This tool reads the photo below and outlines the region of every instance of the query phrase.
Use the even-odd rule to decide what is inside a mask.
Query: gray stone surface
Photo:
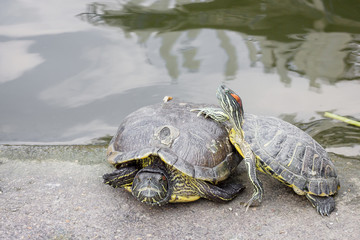
[[[360,160],[341,158],[332,154],[332,157],[340,175],[341,189],[336,198],[336,208],[330,217],[321,217],[304,197],[296,195],[292,190],[266,175],[259,173],[265,189],[265,196],[260,206],[250,208],[246,213],[243,204],[251,197],[252,189],[242,162],[238,169],[236,179],[243,182],[247,189],[234,200],[226,204],[215,203],[205,200],[181,204],[169,204],[160,208],[147,206],[135,200],[132,195],[120,189],[114,189],[102,183],[102,175],[113,170],[105,161],[105,148],[90,146],[0,146],[0,239],[158,239],[163,238],[174,239],[357,239],[360,235],[359,221],[360,217],[360,196],[359,192],[360,182]]]

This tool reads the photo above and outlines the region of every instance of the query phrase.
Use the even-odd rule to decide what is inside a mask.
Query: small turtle
[[[209,119],[199,118],[189,111],[193,108],[208,107],[210,105],[187,103],[179,103],[174,100],[164,103],[147,106],[140,109],[127,116],[119,127],[117,132],[110,142],[107,153],[108,162],[116,167],[115,172],[103,175],[105,183],[115,187],[124,188],[140,201],[152,205],[163,205],[169,202],[185,202],[194,201],[202,197],[211,200],[220,202],[232,200],[244,188],[242,184],[227,179],[232,171],[236,168],[242,159],[229,140],[227,131],[224,125]]]
[[[256,169],[272,176],[293,189],[298,195],[306,195],[307,198],[321,215],[328,215],[335,209],[335,202],[332,196],[337,192],[340,187],[339,180],[334,166],[323,147],[306,133],[293,125],[277,118],[264,116],[258,116],[250,114],[244,114],[241,98],[236,93],[222,85],[217,89],[217,96],[221,108],[214,108],[192,109],[201,111],[197,115],[205,114],[205,117],[210,117],[219,122],[231,122],[232,128],[229,133],[230,140],[237,150],[244,158],[248,172],[249,177],[255,189],[253,196],[245,205],[248,208],[255,199],[261,202],[263,194],[263,187],[256,174]]]

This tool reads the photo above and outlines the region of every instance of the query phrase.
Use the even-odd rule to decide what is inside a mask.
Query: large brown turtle
[[[183,103],[172,101],[144,107],[130,114],[124,119],[110,143],[107,151],[108,161],[117,169],[112,173],[103,175],[104,182],[114,187],[126,188],[137,199],[142,202],[153,205],[162,205],[168,202],[183,202],[194,201],[202,197],[211,200],[220,202],[232,200],[243,188],[242,184],[227,179],[232,171],[238,166],[242,158],[235,150],[228,137],[228,131],[224,124],[216,122],[210,119],[200,118],[190,110],[194,108],[212,107],[205,104]]]

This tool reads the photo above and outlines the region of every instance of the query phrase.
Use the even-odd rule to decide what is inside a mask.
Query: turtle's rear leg
[[[216,202],[226,202],[231,200],[237,196],[241,191],[245,189],[245,188],[241,183],[228,179],[218,185],[215,185],[201,180],[197,180],[195,185],[199,196],[203,197]]]
[[[317,196],[309,194],[306,194],[307,199],[310,201],[320,215],[325,216],[323,215],[329,216],[331,213],[335,208],[335,202],[334,198],[330,196],[324,197]]]

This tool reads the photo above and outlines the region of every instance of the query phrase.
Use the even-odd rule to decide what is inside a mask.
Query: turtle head
[[[218,89],[216,94],[220,105],[221,107],[229,117],[229,119],[232,124],[236,129],[240,130],[242,126],[244,118],[244,114],[243,110],[242,101],[241,99],[235,92],[223,85],[221,85]]]
[[[133,182],[131,191],[133,196],[141,202],[151,205],[162,205],[167,204],[171,196],[171,190],[169,178],[165,171],[160,167],[151,165],[144,168],[139,171],[136,175]]]

